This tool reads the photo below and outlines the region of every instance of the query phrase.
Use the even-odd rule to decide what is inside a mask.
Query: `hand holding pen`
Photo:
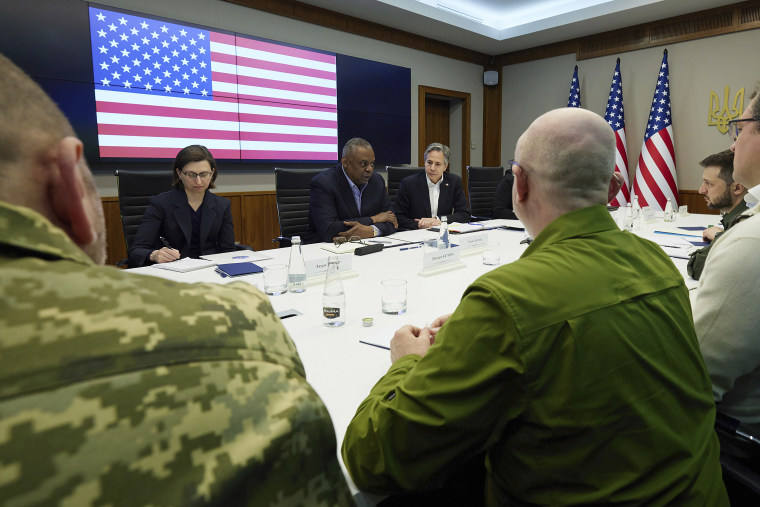
[[[172,247],[168,242],[162,235],[158,237],[165,246],[159,250],[155,250],[151,253],[150,257],[151,261],[158,263],[171,262],[180,259],[180,252]]]

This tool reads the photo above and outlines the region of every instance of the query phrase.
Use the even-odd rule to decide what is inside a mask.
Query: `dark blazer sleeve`
[[[493,218],[498,219],[515,219],[517,218],[513,211],[512,194],[512,189],[514,178],[511,170],[508,170],[498,185],[496,191],[494,198],[493,211]]]
[[[409,176],[401,180],[400,186],[393,204],[393,209],[399,225],[399,230],[414,230],[418,228],[415,218],[420,218],[415,215],[413,207],[415,200],[415,191],[414,189],[416,180],[413,176]]]
[[[330,183],[332,176],[324,175],[320,174],[312,179],[310,186],[309,217],[312,227],[316,233],[316,237],[310,235],[310,240],[316,242],[329,242],[341,232],[347,229],[338,213],[338,205],[337,201],[338,197],[337,190]]]
[[[438,209],[440,218],[441,212],[445,212],[450,213],[446,215],[448,223],[458,222],[463,224],[471,221],[471,215],[469,205],[465,197],[461,178],[457,175],[453,174],[448,174],[447,180],[449,181],[450,187],[446,192],[447,196],[446,210],[442,209],[440,196]]]
[[[373,224],[371,217],[379,213],[391,210],[390,200],[387,193],[384,179],[378,173],[374,173],[368,185],[370,185],[364,193],[362,200],[363,213],[368,216],[360,218],[360,223],[367,225],[375,225],[383,236],[392,234],[398,230],[392,224],[388,222],[377,223]]]
[[[128,256],[128,263],[129,267],[138,267],[152,264],[149,257],[153,250],[160,249],[163,245],[160,243],[161,227],[164,221],[166,208],[156,201],[157,196],[152,198],[139,226],[136,234],[131,243]]]

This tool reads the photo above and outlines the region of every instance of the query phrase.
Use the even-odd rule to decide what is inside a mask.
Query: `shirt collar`
[[[430,179],[426,173],[426,180],[428,188],[431,189],[436,187],[440,187],[442,182],[443,182],[443,174],[441,177],[438,181],[437,183],[433,183]]]
[[[363,189],[368,184],[365,184],[361,187],[357,186],[348,176],[344,168],[341,167],[341,168],[350,188],[353,190],[354,189],[358,190],[359,192],[363,191]]]
[[[744,197],[745,202],[747,202],[748,206],[751,207],[757,204],[760,200],[760,184],[748,189],[748,193]]]

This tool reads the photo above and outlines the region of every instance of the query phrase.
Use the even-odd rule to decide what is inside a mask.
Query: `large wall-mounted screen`
[[[115,167],[161,167],[183,147],[196,142],[208,146],[216,158],[226,160],[225,170],[270,170],[275,166],[325,166],[337,162],[343,144],[352,137],[364,137],[374,146],[378,166],[411,162],[411,72],[410,68],[224,31],[224,17],[215,18],[216,28],[75,0],[38,0],[16,3],[0,17],[0,50],[40,83],[70,119],[79,137],[84,141],[88,160],[95,171],[111,171]]]
[[[217,31],[90,7],[89,18],[100,157],[128,158],[172,158],[182,147],[192,144],[204,144],[220,159],[336,161],[338,140],[336,54],[308,50]]]

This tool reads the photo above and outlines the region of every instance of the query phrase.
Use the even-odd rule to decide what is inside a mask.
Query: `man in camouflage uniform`
[[[327,411],[307,381],[296,348],[264,295],[243,282],[226,286],[178,284],[155,278],[130,275],[102,264],[105,256],[104,223],[98,193],[70,124],[40,88],[0,54],[0,388],[0,504],[6,506],[47,504],[182,505],[213,503],[220,505],[347,505],[353,502],[336,458],[335,434]]]

